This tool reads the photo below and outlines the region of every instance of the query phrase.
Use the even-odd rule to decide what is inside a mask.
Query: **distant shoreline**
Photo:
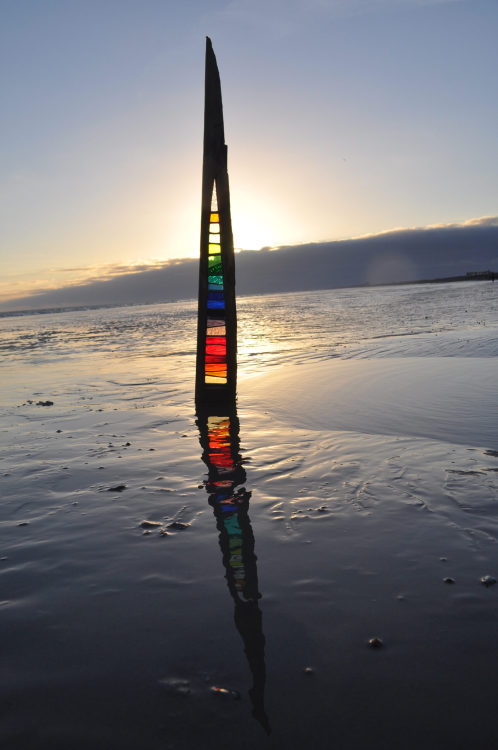
[[[292,290],[287,292],[277,291],[271,291],[261,292],[260,296],[266,296],[273,294],[291,294],[312,291],[316,292],[337,289],[372,288],[377,288],[389,286],[402,286],[428,284],[438,284],[483,281],[493,281],[498,278],[498,272],[488,270],[480,272],[469,272],[465,275],[437,278],[395,282],[373,283],[365,282],[360,284],[348,285],[337,287],[324,287],[308,289]],[[155,300],[148,302],[130,302],[126,304],[120,303],[67,306],[0,311],[0,318],[34,315],[52,314],[87,310],[108,309],[120,307],[130,307],[161,304],[176,303],[183,301],[194,301],[196,297],[187,297],[187,298]],[[241,297],[252,296],[259,296],[251,294],[242,294]]]
[[[498,278],[498,272],[487,270],[488,271],[476,272],[469,272],[465,275],[437,278],[400,282],[389,282],[382,284],[378,284],[372,285],[367,283],[358,286],[393,286],[419,284],[434,284],[458,282],[479,281],[493,281]]]

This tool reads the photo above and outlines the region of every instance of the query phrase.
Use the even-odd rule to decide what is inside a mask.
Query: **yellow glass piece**
[[[216,377],[208,375],[206,375],[205,378],[205,383],[208,384],[226,384],[227,382],[227,378],[225,377]]]
[[[210,222],[213,223],[219,223],[219,213],[211,213],[210,218]]]
[[[220,244],[209,244],[208,247],[208,254],[220,254],[221,250],[221,248]]]

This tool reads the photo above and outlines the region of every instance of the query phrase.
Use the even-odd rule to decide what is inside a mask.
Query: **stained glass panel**
[[[216,312],[216,317],[208,317],[207,324],[208,328],[213,327],[217,327],[223,325],[225,325],[225,321],[221,314],[221,313]]]
[[[227,377],[227,365],[221,365],[213,363],[205,363],[205,369],[206,375],[216,376],[221,377]]]
[[[223,275],[215,276],[211,274],[210,274],[208,279],[209,283],[218,284],[223,285]]]
[[[207,329],[207,337],[224,336],[226,336],[226,326],[217,326],[215,327],[211,327]]]
[[[225,313],[225,296],[223,265],[221,251],[221,237],[220,218],[217,201],[216,190],[214,185],[212,198],[209,227],[208,254],[208,284],[206,305],[207,309],[207,324],[205,342],[205,352],[204,369],[205,383],[227,384],[226,328]]]
[[[226,350],[224,347],[218,346],[211,346],[207,345],[206,348],[206,354],[215,355],[219,355],[226,356]]]

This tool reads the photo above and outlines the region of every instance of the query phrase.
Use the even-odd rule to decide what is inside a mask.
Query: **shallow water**
[[[224,481],[207,454],[208,426],[196,425],[192,406],[196,306],[186,303],[8,318],[0,320],[3,383],[0,545],[3,741],[7,748],[137,748],[243,747],[299,748],[311,742],[317,747],[488,748],[495,746],[495,648],[498,586],[482,586],[481,575],[498,576],[498,441],[496,349],[498,286],[489,283],[351,290],[240,299],[239,406],[228,441],[233,468]],[[237,526],[225,528],[220,504],[225,490],[238,501]],[[384,647],[374,651],[365,644],[373,635],[383,639]],[[213,694],[213,685],[233,692]],[[162,524],[144,529],[143,520]]]

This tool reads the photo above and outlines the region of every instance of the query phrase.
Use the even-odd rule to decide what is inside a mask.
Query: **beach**
[[[239,371],[237,413],[214,425],[197,423],[193,401],[196,307],[195,302],[0,317],[2,364],[0,557],[3,715],[0,734],[5,748],[256,748],[387,748],[490,748],[496,744],[496,630],[498,620],[498,491],[498,286],[486,281],[429,286],[381,287],[239,298]],[[229,477],[240,500],[239,525],[228,538],[213,503],[213,469],[205,455],[212,429],[224,429],[235,471]]]

